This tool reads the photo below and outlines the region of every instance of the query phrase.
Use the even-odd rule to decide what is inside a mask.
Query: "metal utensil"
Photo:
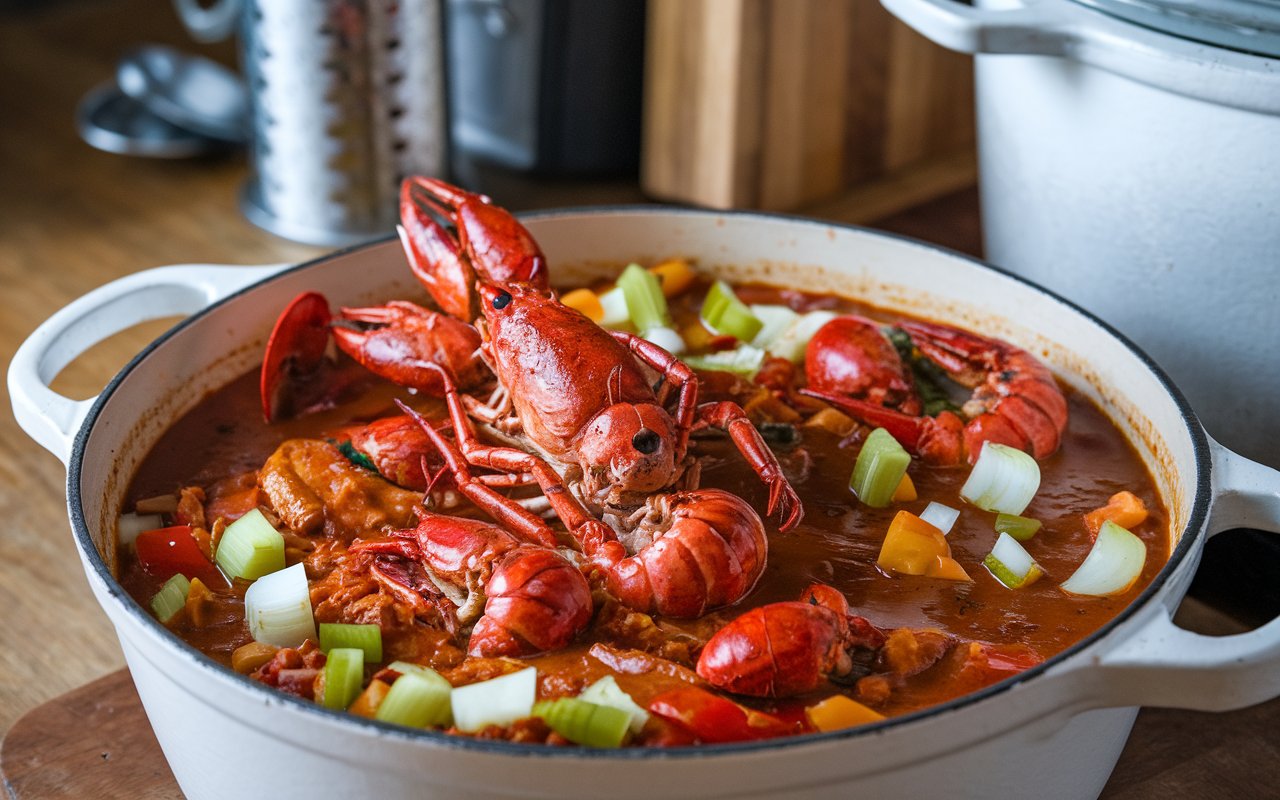
[[[210,138],[179,127],[153,113],[147,106],[122,92],[113,80],[94,88],[82,99],[76,113],[76,123],[79,134],[88,144],[103,151],[126,155],[174,159],[197,157],[223,152],[230,146],[226,141]]]
[[[178,127],[204,136],[236,143],[247,142],[249,134],[249,96],[240,78],[230,70],[211,60],[161,45],[147,45],[130,50],[117,65],[117,81],[121,90],[156,115]]]

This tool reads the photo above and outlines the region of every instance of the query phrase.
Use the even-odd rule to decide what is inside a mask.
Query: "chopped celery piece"
[[[455,726],[465,732],[475,732],[488,725],[505,726],[516,720],[530,716],[536,695],[537,685],[536,668],[531,667],[504,676],[454,689],[450,696]]]
[[[453,690],[447,679],[431,669],[414,665],[400,664],[404,669],[396,669],[402,673],[395,681],[377,709],[375,716],[377,720],[413,727],[445,726],[451,722],[450,700]]]
[[[630,264],[618,278],[617,285],[624,295],[629,318],[636,329],[643,335],[653,329],[662,327],[670,328],[672,324],[666,300],[657,277],[637,264]]]
[[[661,347],[672,355],[679,355],[684,353],[687,349],[685,341],[677,331],[669,327],[661,326],[649,329],[643,334],[643,338]]]
[[[163,518],[158,514],[147,514],[127,513],[120,516],[117,523],[117,542],[119,547],[132,547],[139,534],[149,530],[164,528]]]
[[[555,731],[571,741],[584,746],[603,748],[611,748],[620,746],[628,731],[631,717],[627,712],[617,708],[585,701],[578,698],[563,697],[553,700],[537,702],[533,708],[533,714],[540,717]]]
[[[299,647],[305,640],[317,638],[308,585],[304,566],[300,563],[258,579],[248,589],[245,596],[245,615],[250,634],[257,641],[282,647]]]
[[[963,499],[984,510],[1007,514],[1020,515],[1027,507],[1038,490],[1041,478],[1038,464],[1031,455],[1011,447],[989,441],[984,443],[976,463],[960,492]]]
[[[1103,596],[1123,593],[1129,589],[1141,574],[1147,554],[1147,547],[1140,538],[1111,520],[1106,520],[1102,525],[1090,551],[1081,566],[1059,587],[1068,593],[1080,595]]]
[[[598,298],[602,309],[602,318],[597,322],[600,326],[611,329],[620,330],[629,330],[633,329],[625,297],[620,287],[616,287],[601,294]]]
[[[933,525],[945,535],[949,534],[960,514],[958,510],[937,502],[930,502],[920,515],[921,519]]]
[[[638,734],[651,716],[647,711],[636,704],[632,697],[619,687],[614,677],[609,675],[597,681],[579,694],[578,699],[595,704],[616,708],[627,713],[630,717],[630,729],[634,734]]]
[[[822,310],[804,313],[790,325],[772,344],[768,349],[773,354],[798,364],[804,362],[808,343],[823,326],[838,316],[835,312]]]
[[[748,378],[754,377],[761,367],[765,356],[765,351],[745,344],[735,349],[706,354],[685,356],[682,360],[692,368],[707,371],[725,371],[741,375]]]
[[[365,661],[376,664],[382,660],[382,639],[380,627],[376,624],[320,623],[319,628],[319,642],[321,650],[326,653],[335,648],[358,648],[363,652]]]
[[[1043,570],[1017,540],[1005,533],[1001,533],[989,555],[985,558],[983,563],[1000,582],[1010,589],[1018,589],[1032,584],[1044,574]]]
[[[997,516],[994,526],[996,533],[1006,533],[1018,541],[1029,541],[1040,528],[1042,523],[1038,520],[1011,514],[1002,513]]]
[[[363,681],[364,652],[357,648],[339,647],[328,650],[324,671],[324,685],[322,703],[325,707],[340,710],[346,709],[360,692]]]
[[[717,280],[712,286],[705,299],[699,316],[706,327],[721,335],[730,335],[744,342],[751,342],[763,327],[763,322],[754,315],[749,308],[738,299],[729,285],[723,281]]]
[[[255,508],[227,527],[219,541],[215,561],[229,577],[254,580],[283,569],[285,565],[283,536],[265,519],[260,510]]]
[[[876,508],[887,507],[900,483],[910,461],[910,456],[896,440],[884,428],[876,428],[865,440],[857,458],[849,486],[856,496],[866,505]]]
[[[800,316],[788,306],[774,305],[752,304],[750,310],[762,323],[762,328],[750,342],[753,346],[766,350],[771,350],[773,344]]]
[[[166,624],[172,620],[176,614],[184,608],[190,587],[190,581],[180,573],[169,578],[151,600],[150,605],[158,620]]]

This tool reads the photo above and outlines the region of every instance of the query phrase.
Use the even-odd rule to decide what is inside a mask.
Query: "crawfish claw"
[[[794,529],[802,519],[804,514],[803,505],[796,491],[784,477],[780,476],[771,480],[769,484],[770,492],[766,514],[771,515],[777,510],[780,518],[779,531],[786,532]]]

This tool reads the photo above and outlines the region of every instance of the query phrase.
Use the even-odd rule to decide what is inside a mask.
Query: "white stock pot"
[[[96,289],[53,316],[27,339],[10,366],[8,382],[16,417],[27,432],[67,464],[69,517],[90,585],[115,627],[147,714],[182,789],[190,798],[265,797],[524,797],[587,798],[782,797],[1014,797],[1093,797],[1101,790],[1124,744],[1139,704],[1226,711],[1280,695],[1280,619],[1249,633],[1216,639],[1175,628],[1170,617],[1190,583],[1207,536],[1239,525],[1280,532],[1280,474],[1225,450],[1208,437],[1179,392],[1147,357],[1105,324],[1042,289],[968,259],[931,246],[857,228],[769,215],[622,208],[543,213],[525,218],[563,283],[579,282],[618,262],[686,255],[732,279],[758,279],[850,295],[893,310],[924,315],[1012,340],[1044,356],[1062,379],[1103,406],[1130,438],[1154,475],[1170,511],[1173,556],[1151,584],[1119,616],[1072,648],[1015,678],[932,709],[860,729],[758,743],[669,750],[588,751],[471,740],[399,728],[334,712],[265,687],[211,661],[175,637],[125,593],[114,577],[113,527],[130,474],[168,425],[207,393],[257,364],[270,324],[286,302],[302,290],[322,290],[335,304],[354,305],[417,292],[397,243],[387,240],[296,267],[172,266],[141,272]],[[52,393],[47,384],[63,365],[98,340],[138,322],[177,313],[193,314],[138,355],[94,400],[76,402]]]
[[[1252,458],[1280,467],[1280,420],[1270,400],[1280,392],[1280,371],[1273,369],[1280,342],[1276,308],[1280,300],[1280,2],[1273,0],[975,0],[975,7],[951,0],[881,0],[887,9],[943,47],[974,54],[985,257],[1081,304],[1114,324],[1166,368],[1222,443]]]

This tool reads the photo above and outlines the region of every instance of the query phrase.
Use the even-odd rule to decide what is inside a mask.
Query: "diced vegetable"
[[[692,285],[697,276],[688,261],[684,259],[669,259],[649,268],[649,272],[656,276],[660,283],[663,294],[668,298],[680,294]]]
[[[625,296],[620,287],[616,287],[599,295],[598,299],[602,310],[602,318],[597,322],[603,327],[618,330],[633,330]]]
[[[391,685],[379,679],[373,679],[365,688],[348,708],[349,713],[370,719],[374,719],[385,698],[389,693]]]
[[[804,361],[808,344],[820,328],[838,316],[835,312],[820,310],[805,313],[795,320],[785,332],[774,341],[769,349],[776,356],[787,359],[797,364]]]
[[[363,681],[364,653],[361,649],[340,647],[327,651],[323,674],[323,693],[321,702],[325,707],[335,709],[346,709],[360,692]]]
[[[579,695],[579,699],[600,705],[611,706],[627,713],[630,720],[629,726],[632,733],[638,734],[651,715],[637,704],[632,697],[619,687],[614,677],[609,675],[595,682]]]
[[[887,571],[909,575],[920,575],[944,579],[967,581],[969,577],[962,568],[951,556],[950,547],[945,537],[939,529],[919,517],[904,510],[897,513],[886,534],[876,565]]]
[[[245,595],[245,613],[250,635],[257,641],[282,647],[297,647],[307,640],[317,638],[308,585],[304,566],[300,563],[260,578],[251,585]]]
[[[749,307],[752,314],[762,322],[762,328],[750,342],[753,346],[766,350],[771,350],[773,343],[783,335],[800,316],[788,306],[776,305],[753,304]]]
[[[671,328],[672,322],[668,310],[666,299],[662,292],[658,279],[651,273],[636,264],[630,264],[617,279],[617,286],[623,293],[631,322],[642,335],[653,329],[661,327]]]
[[[885,716],[862,704],[844,695],[835,695],[805,709],[810,724],[816,729],[823,732],[845,729],[883,720]]]
[[[1038,464],[1031,455],[1011,447],[989,441],[984,443],[976,463],[960,492],[962,498],[983,510],[1016,515],[1022,514],[1038,490],[1041,476]]]
[[[993,576],[1008,588],[1013,589],[1023,588],[1030,585],[1044,575],[1044,571],[1034,560],[1018,541],[1006,533],[1001,533],[992,550],[986,557],[983,562]]]
[[[751,342],[763,327],[763,322],[755,316],[747,306],[741,302],[728,284],[717,279],[710,289],[704,301],[700,314],[700,320],[711,330],[719,334],[732,336],[744,342]]]
[[[380,627],[376,624],[321,623],[319,627],[319,639],[320,649],[326,653],[335,648],[358,648],[363,652],[365,661],[376,664],[382,660],[382,637]]]
[[[188,579],[181,574],[174,574],[164,584],[152,599],[150,605],[158,620],[163,623],[167,624],[184,608],[190,585]]]
[[[795,725],[768,714],[743,707],[729,700],[697,687],[689,686],[666,691],[653,698],[649,705],[649,711],[682,727],[705,743],[719,743],[763,739],[786,735],[797,732]]]
[[[1020,542],[1030,540],[1043,524],[1038,520],[1011,514],[1000,513],[997,517],[994,524],[995,531],[999,533],[1006,533]]]
[[[1148,511],[1143,501],[1131,492],[1123,491],[1113,495],[1106,505],[1084,515],[1085,526],[1096,537],[1105,521],[1109,520],[1124,529],[1131,530],[1147,519]]]
[[[910,463],[910,456],[894,438],[884,428],[876,428],[865,440],[856,460],[849,486],[859,500],[870,507],[879,508],[888,506]]]
[[[181,525],[142,532],[134,539],[135,550],[139,563],[149,575],[164,579],[179,573],[189,578],[200,578],[208,583],[225,584],[221,576],[193,538],[191,526]]]
[[[283,536],[266,520],[261,511],[255,508],[227,527],[219,541],[216,554],[216,562],[230,577],[254,580],[283,569],[285,565]]]
[[[911,502],[918,499],[918,494],[913,482],[909,474],[904,473],[890,500],[895,503],[902,502]]]
[[[961,514],[958,510],[937,502],[930,502],[920,515],[921,519],[935,527],[945,535],[949,534]]]
[[[375,718],[379,720],[412,727],[445,726],[451,722],[451,698],[455,691],[445,678],[429,668],[397,662],[392,667],[401,673],[376,709]]]
[[[251,642],[237,648],[232,654],[232,667],[237,673],[248,674],[272,659],[280,648],[262,642]]]
[[[586,316],[594,322],[599,323],[604,319],[605,313],[599,297],[589,289],[582,288],[568,292],[559,298],[561,303],[577,310]]]
[[[563,697],[553,700],[537,702],[533,707],[533,715],[540,717],[555,731],[570,741],[589,747],[612,748],[620,746],[628,731],[631,716],[626,712],[617,708],[593,703],[576,698]]]
[[[697,319],[681,327],[679,332],[688,349],[699,350],[708,348],[713,338],[713,334]]]
[[[176,494],[164,494],[138,500],[134,505],[135,512],[139,514],[173,514],[177,511],[179,499]]]
[[[1092,547],[1081,566],[1060,586],[1064,591],[1080,595],[1105,596],[1124,593],[1131,587],[1141,574],[1147,554],[1147,547],[1139,537],[1108,519],[1103,522]]]
[[[758,372],[764,361],[765,351],[745,344],[735,349],[706,354],[684,356],[682,360],[691,367],[695,369],[709,371],[717,370],[731,372],[751,379]]]
[[[505,725],[531,715],[537,688],[536,668],[532,667],[490,680],[454,689],[451,696],[454,725],[464,732],[474,732],[488,725]]]
[[[145,531],[163,528],[163,517],[158,514],[147,514],[127,513],[120,516],[117,522],[117,539],[119,547],[132,547],[139,534]]]
[[[684,340],[678,332],[668,327],[658,327],[650,329],[643,334],[643,338],[661,347],[673,355],[683,354],[687,349]]]

